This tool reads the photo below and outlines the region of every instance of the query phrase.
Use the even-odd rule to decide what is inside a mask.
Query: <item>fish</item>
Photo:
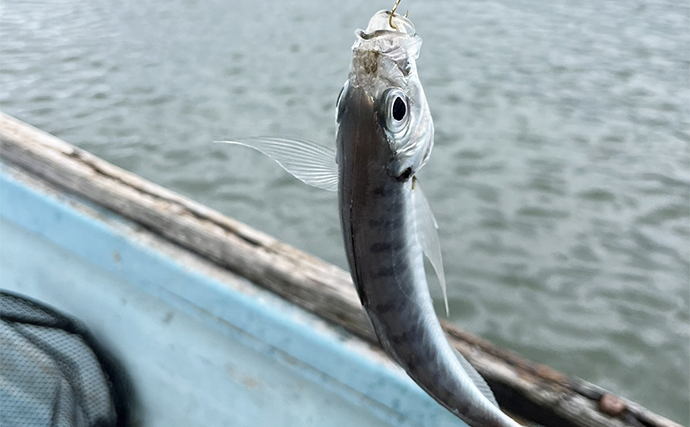
[[[500,409],[488,384],[465,358],[450,344],[435,313],[428,287],[423,256],[428,258],[441,284],[447,313],[448,304],[437,223],[421,188],[417,174],[428,161],[434,144],[434,125],[416,65],[422,42],[410,20],[393,11],[375,12],[365,30],[356,30],[349,75],[337,99],[335,113],[337,133],[335,150],[307,140],[272,137],[260,137],[224,142],[248,146],[268,155],[293,176],[310,185],[337,193],[342,233],[350,272],[361,302],[384,350],[427,394],[471,427],[514,427],[520,426]]]

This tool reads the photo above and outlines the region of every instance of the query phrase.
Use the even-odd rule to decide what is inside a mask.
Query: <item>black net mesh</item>
[[[0,291],[0,427],[19,426],[76,426],[122,426],[127,424],[126,406],[124,399],[124,377],[110,356],[104,352],[81,324],[43,305],[11,293]]]

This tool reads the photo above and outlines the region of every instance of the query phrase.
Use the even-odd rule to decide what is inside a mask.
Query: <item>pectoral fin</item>
[[[305,140],[268,137],[253,137],[234,141],[214,141],[226,143],[241,145],[256,149],[274,160],[289,173],[305,183],[312,186],[330,191],[337,191],[338,177],[338,171],[334,151],[318,144]]]
[[[444,273],[442,259],[440,243],[437,232],[438,226],[430,207],[420,187],[418,180],[414,177],[412,195],[417,239],[435,271],[439,280],[443,294],[446,312],[447,316],[449,313],[448,300]]]

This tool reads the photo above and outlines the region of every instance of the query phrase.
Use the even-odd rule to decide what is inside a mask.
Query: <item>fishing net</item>
[[[123,399],[125,379],[110,356],[103,351],[84,327],[78,322],[43,305],[11,293],[0,291],[0,426],[7,427],[57,426],[62,427],[101,427],[126,425],[126,405]]]

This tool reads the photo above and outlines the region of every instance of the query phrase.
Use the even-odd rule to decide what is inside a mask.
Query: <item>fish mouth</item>
[[[391,18],[390,11],[383,10],[376,13],[369,22],[365,30],[360,29],[355,32],[357,39],[353,46],[353,50],[376,50],[385,53],[410,44],[416,44],[416,40],[422,41],[417,35],[415,27],[410,20],[403,16],[396,14]]]
[[[413,23],[406,17],[399,14],[394,14],[391,18],[391,11],[387,10],[383,10],[376,13],[370,20],[366,29],[367,30],[358,30],[356,34],[363,39],[367,40],[392,33],[402,34],[413,37],[417,34]]]
[[[370,93],[376,94],[392,84],[398,86],[416,70],[415,59],[419,56],[422,40],[417,34],[413,24],[406,18],[396,13],[392,18],[389,11],[380,11],[373,16],[365,30],[359,30],[355,33],[357,38],[352,47],[353,54],[350,83],[357,85],[367,86]],[[391,20],[394,26],[391,28]]]

